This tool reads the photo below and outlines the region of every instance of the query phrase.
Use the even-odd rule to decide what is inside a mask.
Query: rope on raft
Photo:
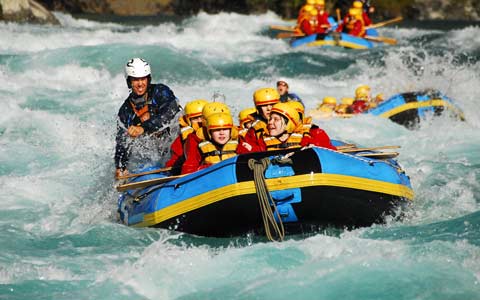
[[[265,171],[270,163],[270,159],[266,157],[259,160],[249,159],[248,164],[249,168],[253,171],[255,186],[258,198],[263,221],[266,235],[270,241],[283,241],[285,234],[284,226],[276,205],[274,202],[266,184]],[[277,238],[273,237],[271,230],[272,228]],[[277,223],[275,219],[274,214],[276,215],[279,221]]]

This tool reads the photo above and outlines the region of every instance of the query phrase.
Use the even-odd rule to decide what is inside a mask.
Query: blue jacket
[[[147,104],[149,105],[148,110],[150,114],[150,118],[143,123],[132,108],[133,103],[130,99],[134,96],[132,92],[121,106],[118,113],[117,128],[115,156],[114,157],[116,168],[120,168],[125,169],[131,152],[130,145],[132,141],[128,134],[127,129],[133,125],[138,125],[142,126],[144,130],[144,134],[151,134],[157,132],[161,129],[160,134],[169,132],[169,127],[163,128],[167,125],[172,122],[176,115],[181,109],[178,100],[168,86],[161,84],[150,84],[148,88],[148,95]]]
[[[280,101],[283,102],[293,101],[297,101],[301,103],[305,106],[303,102],[299,96],[297,94],[293,93],[288,93],[280,96]]]

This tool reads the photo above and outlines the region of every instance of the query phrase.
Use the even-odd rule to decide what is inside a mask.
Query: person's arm
[[[312,126],[312,128],[309,133],[310,134],[306,135],[302,138],[301,145],[303,146],[307,146],[312,144],[316,146],[322,147],[334,150],[338,150],[337,149],[334,145],[333,146],[330,139],[326,132],[322,129],[317,126]]]
[[[184,157],[183,146],[182,140],[180,134],[174,141],[170,147],[171,151],[171,155],[170,159],[166,162],[165,166],[168,167],[178,167],[183,160]]]
[[[129,117],[128,118],[129,112],[128,107],[124,103],[120,109],[118,114],[117,121],[116,145],[115,150],[114,160],[116,169],[124,171],[126,169],[130,153],[129,137],[128,133],[129,121],[128,123]]]
[[[253,126],[247,132],[244,138],[240,138],[239,141],[239,145],[237,149],[237,153],[240,154],[252,152],[259,152],[266,151],[266,146],[263,142],[263,139],[261,139],[257,138],[257,135]]]

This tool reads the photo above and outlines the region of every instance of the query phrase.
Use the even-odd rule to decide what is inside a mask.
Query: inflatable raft
[[[128,226],[141,227],[158,227],[198,235],[212,237],[229,237],[243,235],[248,233],[263,234],[269,229],[264,220],[269,217],[277,225],[282,224],[287,234],[312,231],[320,226],[359,227],[383,222],[386,215],[395,215],[399,208],[407,205],[413,198],[413,192],[408,177],[390,154],[352,149],[348,154],[323,148],[314,147],[302,150],[287,150],[239,155],[202,170],[187,175],[164,178],[165,174],[152,174],[139,177],[122,186],[124,191],[119,197],[118,208],[120,220]],[[262,205],[260,200],[266,194],[270,194],[272,198]],[[261,193],[261,183],[265,185],[271,193]],[[142,187],[142,182],[157,182],[163,182]],[[135,184],[140,184],[141,188],[135,189]],[[174,179],[167,182],[162,179]]]
[[[454,101],[437,90],[425,90],[427,91],[410,92],[397,94],[382,102],[376,107],[368,110],[362,113],[388,118],[394,122],[404,126],[410,129],[415,129],[421,122],[429,117],[433,117],[447,114],[456,119],[464,121],[465,119],[462,111]],[[354,114],[336,114],[331,111],[324,111],[317,109],[309,112],[309,115],[317,119],[327,120],[333,118],[349,118],[355,116]]]
[[[403,93],[395,95],[382,102],[375,108],[369,110],[365,113],[387,118],[408,128],[415,128],[419,124],[421,120],[429,116],[438,116],[447,113],[453,117],[463,121],[464,117],[462,110],[457,106],[453,100],[436,90],[427,90],[427,91]]]
[[[296,47],[304,45],[320,47],[321,46],[334,46],[347,48],[354,49],[369,49],[374,47],[374,43],[366,39],[359,37],[350,35],[346,33],[332,32],[323,35],[319,34],[315,34],[304,37],[299,38],[292,40],[290,44],[292,47]],[[367,29],[367,35],[374,37],[378,36],[377,30],[373,29]]]

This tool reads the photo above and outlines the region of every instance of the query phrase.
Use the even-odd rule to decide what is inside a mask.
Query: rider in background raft
[[[338,27],[336,31],[339,32],[345,32],[353,36],[363,37],[366,35],[365,24],[363,18],[363,10],[359,8],[350,8],[348,13],[345,17],[343,21]]]
[[[372,99],[371,92],[371,88],[367,85],[361,85],[355,89],[355,99],[351,107],[351,112],[355,114],[361,113],[366,111],[375,107],[384,100],[384,96],[382,94],[378,94],[374,99]]]
[[[177,138],[175,139],[170,148],[171,150],[171,155],[170,159],[166,162],[165,167],[171,167],[173,170],[172,174],[179,174],[181,166],[185,162],[184,153],[184,148],[185,142],[188,136],[193,133],[201,127],[202,127],[203,118],[202,111],[204,107],[209,101],[202,99],[197,99],[186,103],[184,110],[184,115],[179,118],[180,132]]]
[[[318,22],[317,33],[321,35],[325,35],[329,30],[331,27],[329,20],[328,22],[328,17],[329,17],[328,13],[325,9],[325,0],[316,0],[315,5],[315,7],[318,12],[317,18]]]
[[[178,100],[168,86],[161,84],[151,84],[151,68],[147,61],[140,58],[133,58],[126,63],[125,72],[127,85],[131,91],[129,95],[120,108],[118,114],[116,144],[114,160],[116,169],[115,176],[117,178],[128,174],[127,165],[131,151],[131,144],[135,138],[144,135],[155,133],[155,137],[160,137],[169,133],[169,125],[175,116],[181,109]]]

